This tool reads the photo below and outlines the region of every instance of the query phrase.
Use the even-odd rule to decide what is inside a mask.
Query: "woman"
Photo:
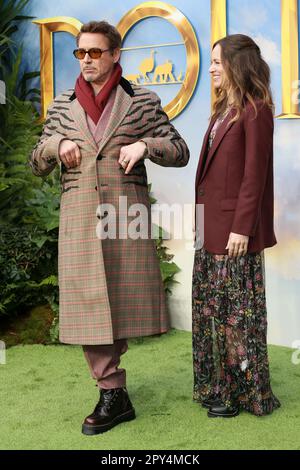
[[[273,394],[270,385],[266,337],[267,324],[265,295],[263,250],[276,244],[273,226],[273,106],[270,88],[270,71],[255,42],[248,36],[236,34],[225,37],[213,45],[210,71],[216,93],[216,98],[211,119],[203,144],[196,177],[196,204],[204,204],[204,243],[201,249],[196,246],[193,275],[193,349],[194,371],[194,400],[209,408],[208,416],[234,417],[242,408],[258,416],[269,414],[281,404]]]

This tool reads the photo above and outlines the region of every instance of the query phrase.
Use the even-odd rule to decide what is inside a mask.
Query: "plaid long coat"
[[[59,163],[61,171],[61,195],[58,258],[60,325],[60,342],[72,344],[111,344],[115,339],[144,336],[166,332],[170,326],[163,285],[154,240],[148,239],[133,239],[119,237],[119,208],[119,196],[127,196],[127,206],[137,203],[143,203],[148,209],[149,232],[151,230],[150,219],[150,204],[147,186],[147,177],[144,160],[140,160],[127,176],[118,163],[121,147],[140,140],[145,141],[147,148],[147,158],[162,166],[182,167],[187,164],[189,157],[187,145],[169,121],[156,94],[138,86],[131,86],[123,77],[118,85],[112,111],[99,146],[95,141],[88,128],[85,112],[79,103],[73,89],[56,97],[49,107],[41,138],[32,152],[29,163],[34,174],[40,176],[48,175]],[[113,204],[116,210],[117,231],[115,239],[100,239],[96,232],[100,220],[99,205],[105,203]],[[58,156],[59,143],[66,138],[78,144],[83,158],[79,167],[67,169]],[[137,215],[128,217],[129,224]]]

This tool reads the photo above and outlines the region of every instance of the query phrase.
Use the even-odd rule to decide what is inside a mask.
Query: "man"
[[[39,176],[49,175],[58,162],[61,166],[61,195],[59,243],[60,341],[64,343],[82,345],[90,370],[100,389],[100,399],[93,412],[83,422],[82,433],[90,435],[104,432],[117,424],[135,418],[135,412],[127,393],[125,369],[118,369],[121,355],[127,351],[127,338],[158,334],[168,331],[169,323],[164,291],[154,240],[143,237],[133,239],[124,236],[124,218],[118,215],[116,225],[120,230],[115,237],[98,237],[96,231],[99,219],[103,222],[103,204],[112,204],[118,214],[124,215],[123,200],[126,196],[129,206],[138,203],[145,205],[150,222],[150,206],[146,171],[144,159],[148,158],[158,165],[180,167],[187,165],[190,153],[184,141],[169,121],[156,94],[138,86],[132,85],[121,76],[120,56],[121,38],[115,27],[101,21],[84,24],[77,38],[77,48],[73,53],[79,61],[81,73],[76,82],[75,90],[70,90],[57,97],[49,107],[41,138],[32,153],[30,163],[33,173]]]

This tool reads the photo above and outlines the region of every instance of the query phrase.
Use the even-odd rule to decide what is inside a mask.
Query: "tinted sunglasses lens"
[[[81,60],[85,57],[86,52],[82,49],[77,49],[73,51],[74,56],[78,59]]]
[[[93,48],[89,50],[89,56],[93,59],[97,59],[101,57],[102,53],[101,49],[95,48]]]

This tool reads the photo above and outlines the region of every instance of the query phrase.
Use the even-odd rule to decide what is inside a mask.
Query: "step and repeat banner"
[[[263,56],[271,68],[273,95],[276,109],[274,149],[275,153],[275,228],[278,244],[265,252],[267,296],[269,323],[269,343],[290,346],[300,338],[300,148],[298,38],[299,13],[297,0],[182,0],[168,2],[153,1],[140,3],[133,0],[89,0],[83,3],[78,0],[65,0],[61,2],[49,2],[45,0],[33,0],[28,13],[36,18],[25,26],[22,32],[24,47],[24,68],[41,71],[41,115],[45,116],[47,108],[54,96],[74,86],[80,67],[72,52],[76,46],[75,37],[83,23],[93,20],[105,20],[117,26],[123,38],[121,63],[124,76],[131,82],[153,90],[159,95],[166,112],[189,146],[191,154],[189,165],[184,168],[166,168],[147,162],[148,179],[152,184],[152,191],[160,204],[174,205],[174,218],[177,208],[181,206],[182,231],[180,236],[171,233],[171,239],[166,243],[182,271],[177,276],[178,282],[170,298],[172,323],[175,328],[190,330],[191,326],[191,283],[193,259],[194,254],[191,241],[192,225],[192,212],[190,208],[194,200],[194,188],[195,174],[203,137],[207,127],[211,110],[212,91],[209,73],[211,45],[214,41],[228,34],[241,33],[251,36],[259,45]]]

